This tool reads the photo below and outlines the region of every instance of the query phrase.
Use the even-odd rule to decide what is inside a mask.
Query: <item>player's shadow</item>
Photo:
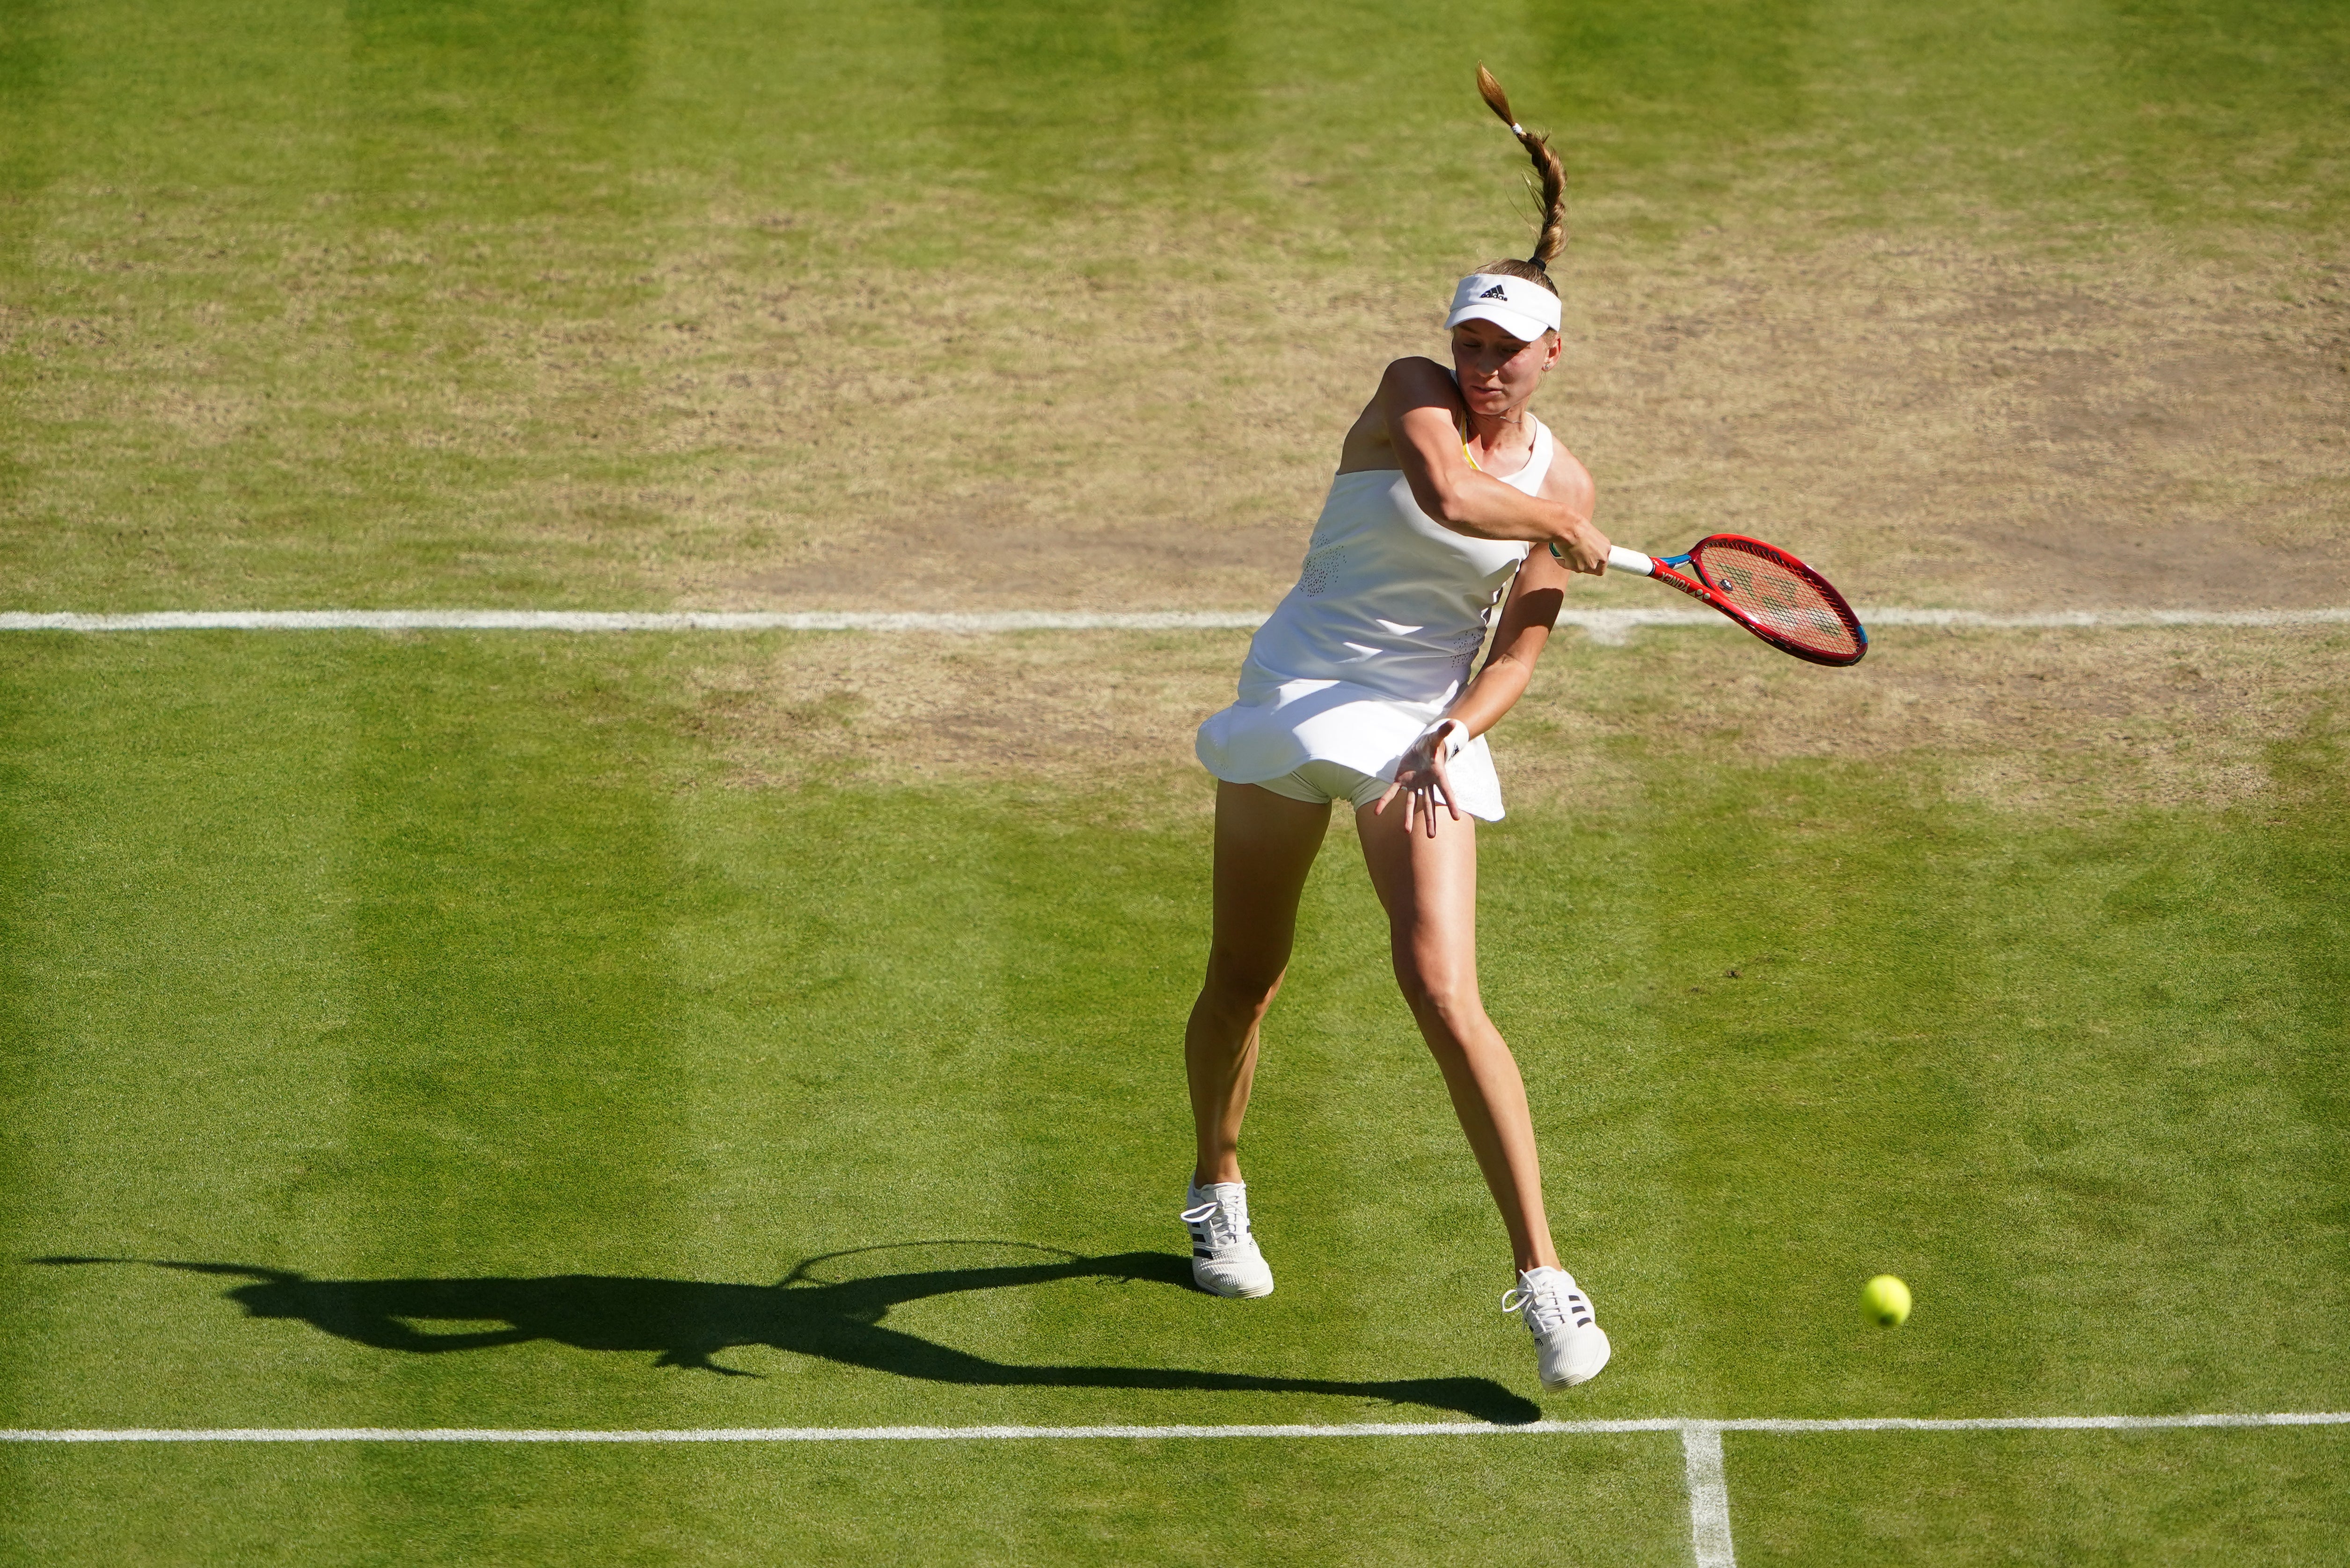
[[[1458,1377],[1358,1381],[1170,1368],[1003,1363],[967,1353],[881,1324],[890,1309],[901,1303],[954,1293],[1082,1279],[1192,1289],[1188,1258],[1147,1251],[1089,1258],[1023,1243],[904,1243],[931,1248],[977,1245],[1051,1255],[1032,1262],[871,1274],[829,1282],[816,1279],[816,1270],[890,1248],[808,1258],[774,1286],[599,1275],[325,1280],[283,1270],[225,1262],[50,1256],[30,1261],[54,1266],[133,1262],[250,1281],[224,1293],[254,1318],[296,1319],[338,1337],[384,1350],[435,1355],[546,1340],[590,1351],[657,1353],[656,1365],[740,1376],[757,1376],[713,1359],[730,1348],[764,1346],[904,1376],[959,1385],[1324,1395],[1424,1407],[1509,1425],[1538,1419],[1537,1406],[1487,1378]],[[504,1324],[435,1333],[415,1324]]]

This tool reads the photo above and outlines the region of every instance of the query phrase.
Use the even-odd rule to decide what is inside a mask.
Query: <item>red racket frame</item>
[[[1856,639],[1856,649],[1848,656],[1823,652],[1794,642],[1756,620],[1717,587],[1693,558],[1696,550],[1671,557],[1648,557],[1652,576],[1724,615],[1781,651],[1813,663],[1832,667],[1849,667],[1866,654],[1869,637],[1856,616],[1838,591],[1814,570],[1783,549],[1745,535],[1720,534],[1700,542],[1700,545],[1717,540],[1734,543],[1783,566],[1817,589]],[[1694,566],[1697,576],[1685,576],[1672,568],[1685,564]]]

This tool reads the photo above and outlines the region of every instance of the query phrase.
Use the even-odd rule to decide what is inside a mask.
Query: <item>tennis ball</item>
[[[1862,1303],[1865,1314],[1881,1326],[1891,1327],[1902,1324],[1911,1310],[1910,1291],[1899,1278],[1881,1273],[1868,1281],[1862,1291]]]

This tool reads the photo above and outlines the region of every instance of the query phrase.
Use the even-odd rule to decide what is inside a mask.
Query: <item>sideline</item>
[[[1734,1568],[1735,1557],[1721,1437],[1727,1432],[1791,1434],[1905,1431],[2068,1430],[2132,1431],[2223,1428],[2327,1427],[2350,1425],[2350,1411],[2074,1417],[1783,1418],[1646,1418],[1544,1421],[1511,1426],[1470,1422],[1173,1426],[1023,1426],[737,1428],[179,1428],[0,1429],[0,1442],[69,1444],[160,1443],[400,1443],[629,1444],[1121,1439],[1136,1440],[1250,1438],[1267,1439],[1584,1435],[1676,1432],[1682,1443],[1692,1558],[1697,1568]]]
[[[119,614],[0,611],[0,631],[99,633],[188,630],[329,631],[525,630],[569,632],[795,631],[926,632],[966,635],[1051,630],[1253,630],[1264,620],[1261,613],[1222,611],[765,612],[447,609],[321,610],[184,610]],[[1970,629],[2111,629],[2159,627],[2270,628],[2350,625],[2350,607],[2232,611],[2128,608],[2012,614],[1901,607],[1863,607],[1857,611],[1865,624]],[[1556,624],[1580,628],[1600,645],[1620,645],[1635,628],[1656,626],[1730,626],[1728,619],[1705,609],[1664,607],[1565,610]]]

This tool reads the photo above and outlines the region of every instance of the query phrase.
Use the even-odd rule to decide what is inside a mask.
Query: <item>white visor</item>
[[[1527,280],[1501,275],[1477,274],[1463,278],[1457,287],[1444,325],[1448,330],[1471,318],[1491,321],[1522,342],[1535,342],[1544,331],[1558,331],[1561,320],[1561,301],[1557,295]]]

